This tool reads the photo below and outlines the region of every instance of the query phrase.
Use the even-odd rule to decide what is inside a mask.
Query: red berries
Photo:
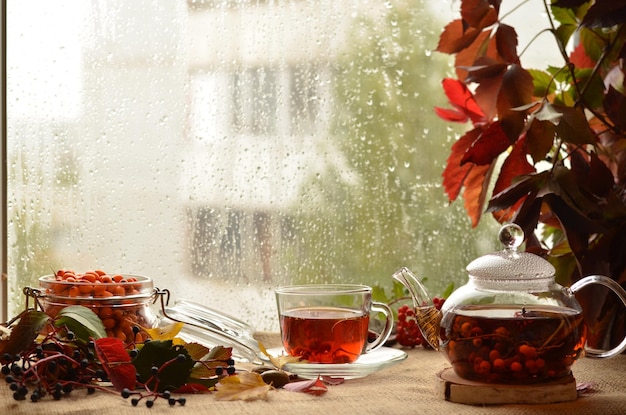
[[[431,348],[429,344],[424,339],[415,319],[415,313],[413,309],[407,305],[403,305],[398,308],[398,314],[396,328],[396,340],[401,346],[413,348],[420,345],[426,348]],[[443,306],[445,299],[434,297],[433,302],[434,306],[439,310]]]

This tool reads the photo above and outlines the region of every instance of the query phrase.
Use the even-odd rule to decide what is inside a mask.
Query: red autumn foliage
[[[460,0],[460,15],[443,28],[436,50],[453,56],[457,77],[442,80],[443,89],[451,108],[434,108],[438,116],[448,122],[469,124],[468,128],[453,145],[442,174],[444,190],[451,203],[461,197],[472,226],[477,226],[483,214],[489,213],[499,222],[515,222],[523,228],[527,237],[526,249],[544,256],[556,266],[558,281],[566,285],[585,275],[605,274],[626,285],[626,117],[625,71],[623,63],[626,53],[626,0],[544,0],[542,12],[551,15],[548,28],[565,64],[560,67],[549,66],[545,69],[528,69],[519,55],[517,29],[500,21],[500,0]],[[623,338],[626,316],[615,299],[580,299],[590,321],[597,321],[590,328],[590,345],[601,338],[609,327],[622,327],[613,336],[613,341]],[[570,54],[567,46],[572,40],[575,45]]]
[[[94,340],[96,357],[100,360],[103,369],[116,390],[121,391],[126,388],[134,391],[136,383],[136,368],[131,362],[131,358],[126,349],[124,342],[117,338],[112,338],[106,337]]]

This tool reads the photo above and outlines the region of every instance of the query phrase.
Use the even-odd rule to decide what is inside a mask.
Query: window
[[[244,319],[261,330],[277,330],[273,289],[280,284],[310,282],[357,282],[390,288],[392,272],[404,264],[414,269],[435,294],[466,280],[465,265],[476,256],[496,248],[494,224],[485,219],[478,229],[471,229],[461,204],[448,205],[440,185],[442,167],[456,134],[434,116],[432,106],[445,104],[439,81],[452,70],[446,57],[432,52],[442,26],[455,11],[454,2],[297,0],[271,1],[44,0],[7,3],[6,141],[7,177],[7,314],[13,315],[24,306],[21,287],[37,284],[37,277],[62,267],[83,271],[95,268],[151,276],[158,287],[171,289],[173,297],[198,301]]]

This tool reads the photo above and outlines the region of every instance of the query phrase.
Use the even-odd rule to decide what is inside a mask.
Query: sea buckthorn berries
[[[153,326],[155,318],[148,307],[152,296],[152,282],[149,278],[118,274],[109,274],[100,269],[82,273],[77,273],[71,270],[58,270],[54,275],[40,278],[40,286],[45,289],[45,295],[42,299],[42,304],[46,313],[53,317],[63,308],[69,305],[78,304],[89,308],[96,313],[103,323],[109,337],[116,337],[126,341],[132,341],[141,342],[147,339],[147,334],[142,330],[134,332],[132,327],[139,326],[149,328]]]

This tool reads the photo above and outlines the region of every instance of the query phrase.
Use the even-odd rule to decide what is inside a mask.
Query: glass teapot
[[[626,306],[626,292],[618,283],[607,277],[596,275],[584,277],[568,288],[555,283],[555,268],[546,260],[534,254],[516,251],[525,238],[519,225],[509,224],[501,228],[499,237],[504,246],[504,250],[480,257],[468,264],[469,281],[450,295],[440,311],[436,309],[424,287],[410,270],[402,268],[392,277],[405,286],[413,298],[416,320],[426,341],[434,348],[442,352],[460,377],[481,382],[526,384],[546,381],[569,375],[574,361],[586,354],[591,357],[611,357],[626,351],[626,338],[614,349],[603,351],[585,348],[587,333],[581,307],[573,295],[577,290],[590,284],[601,284],[615,292]]]

